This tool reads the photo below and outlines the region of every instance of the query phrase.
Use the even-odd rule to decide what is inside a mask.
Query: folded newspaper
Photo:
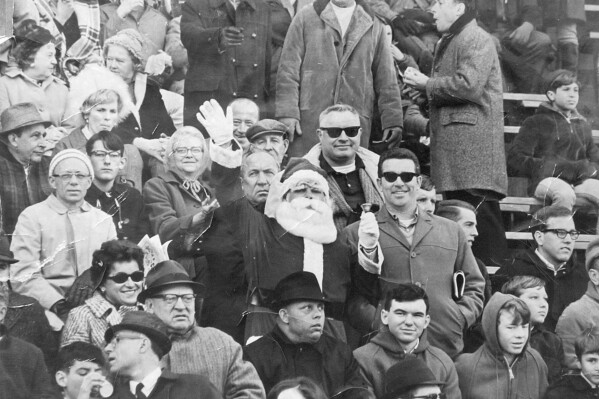
[[[154,235],[151,239],[147,234],[141,240],[138,245],[142,249],[144,253],[144,273],[146,276],[150,269],[154,267],[158,263],[169,259],[167,250],[168,246],[172,240],[167,241],[166,243],[162,244],[158,235]]]

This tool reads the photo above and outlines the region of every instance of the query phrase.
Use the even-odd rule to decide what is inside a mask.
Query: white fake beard
[[[333,213],[331,207],[326,203],[317,199],[297,198],[290,202],[283,200],[276,211],[276,220],[284,229],[296,236],[308,239],[320,244],[326,244],[334,242],[337,236],[337,231],[333,219]]]

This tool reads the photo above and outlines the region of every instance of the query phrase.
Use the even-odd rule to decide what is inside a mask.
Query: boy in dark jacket
[[[461,354],[456,361],[456,368],[458,373],[460,389],[463,399],[510,399],[520,397],[539,399],[543,397],[547,388],[547,366],[537,351],[528,347],[529,335],[530,312],[526,304],[521,300],[511,295],[496,293],[491,298],[483,312],[482,324],[484,334],[486,338],[484,345],[472,354]]]
[[[599,150],[593,142],[591,126],[576,110],[579,97],[579,84],[574,74],[566,70],[557,70],[550,75],[546,89],[546,95],[549,101],[540,105],[534,116],[527,118],[524,122],[508,153],[508,166],[521,175],[530,178],[529,194],[541,200],[572,209],[577,196],[583,197],[599,207],[599,183],[598,179],[599,157]]]
[[[564,398],[573,399],[589,399],[599,397],[599,328],[595,327],[591,327],[583,332],[575,341],[575,349],[576,355],[581,365],[581,371],[565,375],[550,387],[545,398],[548,399],[560,399]]]
[[[514,295],[525,302],[531,314],[531,321],[530,346],[538,351],[547,365],[548,369],[548,377],[549,383],[556,381],[561,375],[561,365],[564,359],[564,354],[561,339],[554,333],[546,329],[543,325],[545,319],[548,313],[548,298],[545,288],[545,283],[542,279],[532,276],[515,276],[503,285],[502,290],[504,294]]]

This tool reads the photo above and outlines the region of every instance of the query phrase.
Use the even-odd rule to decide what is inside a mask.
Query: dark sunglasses
[[[407,183],[411,182],[414,178],[415,177],[419,176],[419,174],[411,172],[404,172],[400,173],[390,172],[383,172],[382,175],[385,180],[390,183],[395,183],[398,177],[402,180],[403,183]]]
[[[341,128],[333,127],[329,127],[325,128],[321,127],[320,130],[324,131],[332,138],[337,138],[340,136],[342,132],[345,132],[346,136],[349,137],[354,137],[358,135],[360,128],[360,126],[355,126],[351,127],[345,127]]]
[[[144,277],[144,272],[142,271],[137,271],[130,274],[124,273],[125,272],[118,273],[112,276],[107,276],[106,278],[111,280],[118,284],[122,284],[126,282],[130,277],[133,282],[139,282],[143,281]]]

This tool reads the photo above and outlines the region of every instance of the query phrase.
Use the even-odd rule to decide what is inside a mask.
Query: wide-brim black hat
[[[326,303],[331,302],[326,299],[321,290],[317,278],[313,273],[302,271],[291,274],[280,280],[274,290],[273,301],[273,305],[275,308],[280,307],[293,302],[302,301],[313,301]]]
[[[385,384],[384,382],[385,393],[380,399],[395,399],[406,394],[412,389],[419,386],[435,385],[442,386],[446,383],[437,379],[424,360],[412,355],[407,355],[406,357],[395,364],[388,369],[385,374]]]
[[[184,267],[178,262],[170,260],[157,263],[148,273],[145,280],[145,288],[138,296],[137,301],[142,303],[148,298],[159,292],[165,288],[177,285],[185,285],[190,287],[200,297],[204,297],[205,287],[203,284],[192,281]]]
[[[105,333],[105,341],[110,344],[116,332],[123,330],[133,331],[141,333],[145,335],[161,349],[163,355],[167,354],[170,350],[172,345],[171,341],[168,335],[166,324],[156,315],[143,311],[133,311],[126,313],[120,324],[109,327]]]

